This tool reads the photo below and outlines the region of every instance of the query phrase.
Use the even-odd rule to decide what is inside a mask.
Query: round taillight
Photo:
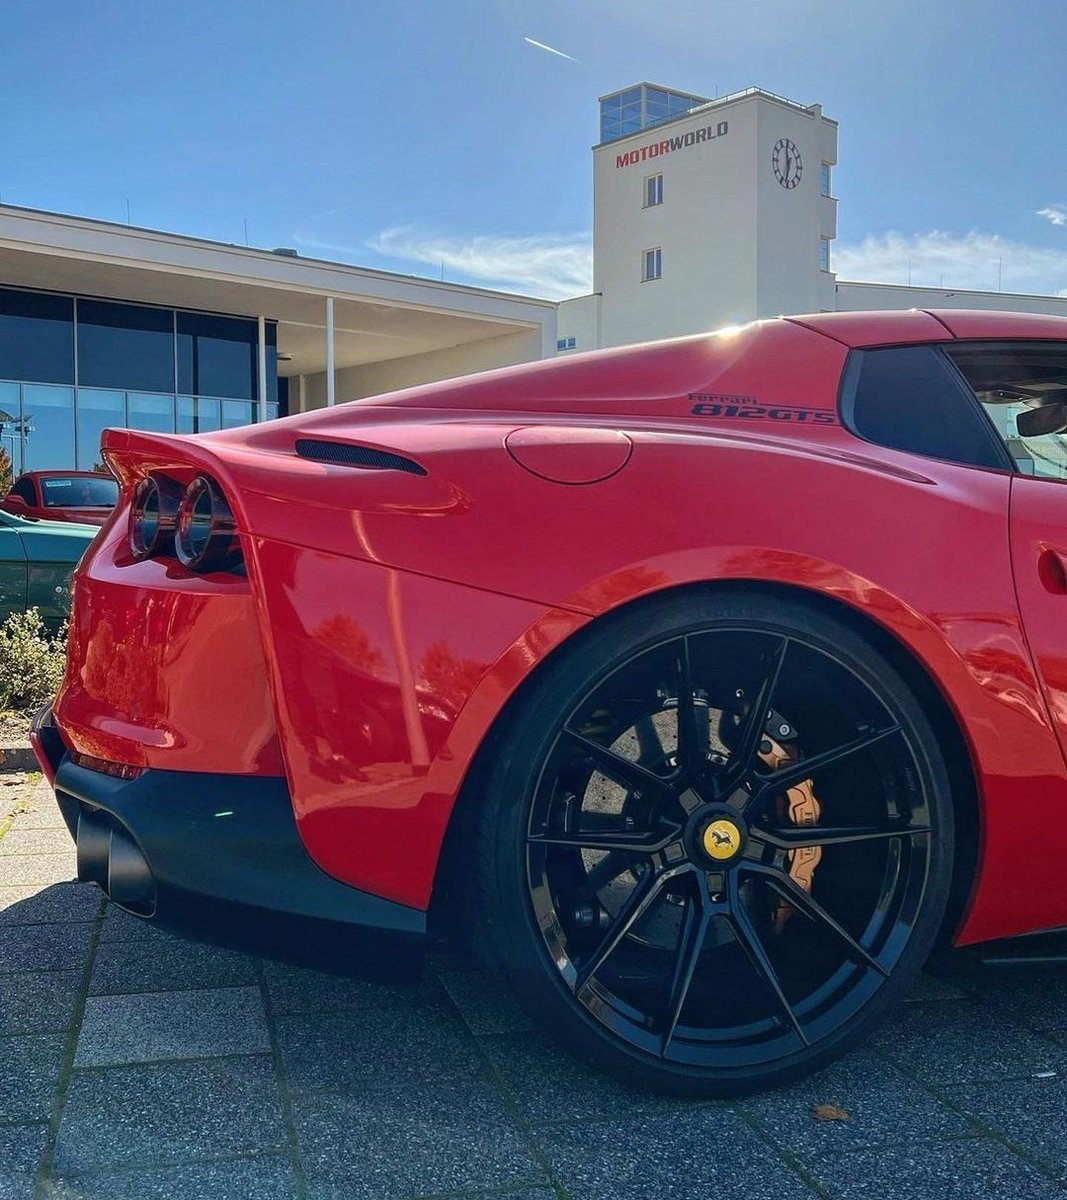
[[[186,488],[178,513],[175,547],[178,559],[189,569],[199,572],[232,570],[242,562],[240,543],[233,514],[219,486],[207,476],[199,476]]]
[[[129,539],[131,550],[136,557],[145,558],[173,552],[172,547],[177,521],[181,493],[179,487],[171,481],[153,476],[148,476],[140,482],[136,490],[130,514]]]

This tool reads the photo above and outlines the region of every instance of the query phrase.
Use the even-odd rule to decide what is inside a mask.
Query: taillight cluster
[[[198,572],[232,571],[242,566],[243,560],[236,524],[232,511],[219,485],[208,476],[198,476],[184,488],[169,477],[148,475],[137,487],[130,515],[129,540],[132,553],[138,558],[175,556],[189,569]]]

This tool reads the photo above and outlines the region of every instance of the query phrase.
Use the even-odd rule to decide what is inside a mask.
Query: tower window
[[[831,164],[827,162],[822,162],[821,167],[821,194],[827,197],[831,196]]]
[[[643,258],[642,281],[660,280],[662,272],[662,254],[660,246],[644,251]]]
[[[830,239],[825,237],[821,237],[819,250],[820,252],[820,270],[828,272],[830,269]]]
[[[662,172],[645,177],[644,207],[650,207],[659,205],[663,203],[663,179]]]

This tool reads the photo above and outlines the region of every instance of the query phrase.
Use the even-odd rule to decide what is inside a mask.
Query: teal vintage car
[[[98,527],[64,522],[24,519],[0,510],[0,621],[17,612],[36,606],[46,624],[55,629],[68,616],[71,599],[70,584],[73,570],[98,531]]]

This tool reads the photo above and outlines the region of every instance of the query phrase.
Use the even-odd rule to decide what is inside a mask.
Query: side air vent
[[[300,438],[296,442],[296,454],[310,460],[370,470],[396,470],[418,475],[427,475],[426,469],[413,460],[397,454],[370,447],[317,439]]]

